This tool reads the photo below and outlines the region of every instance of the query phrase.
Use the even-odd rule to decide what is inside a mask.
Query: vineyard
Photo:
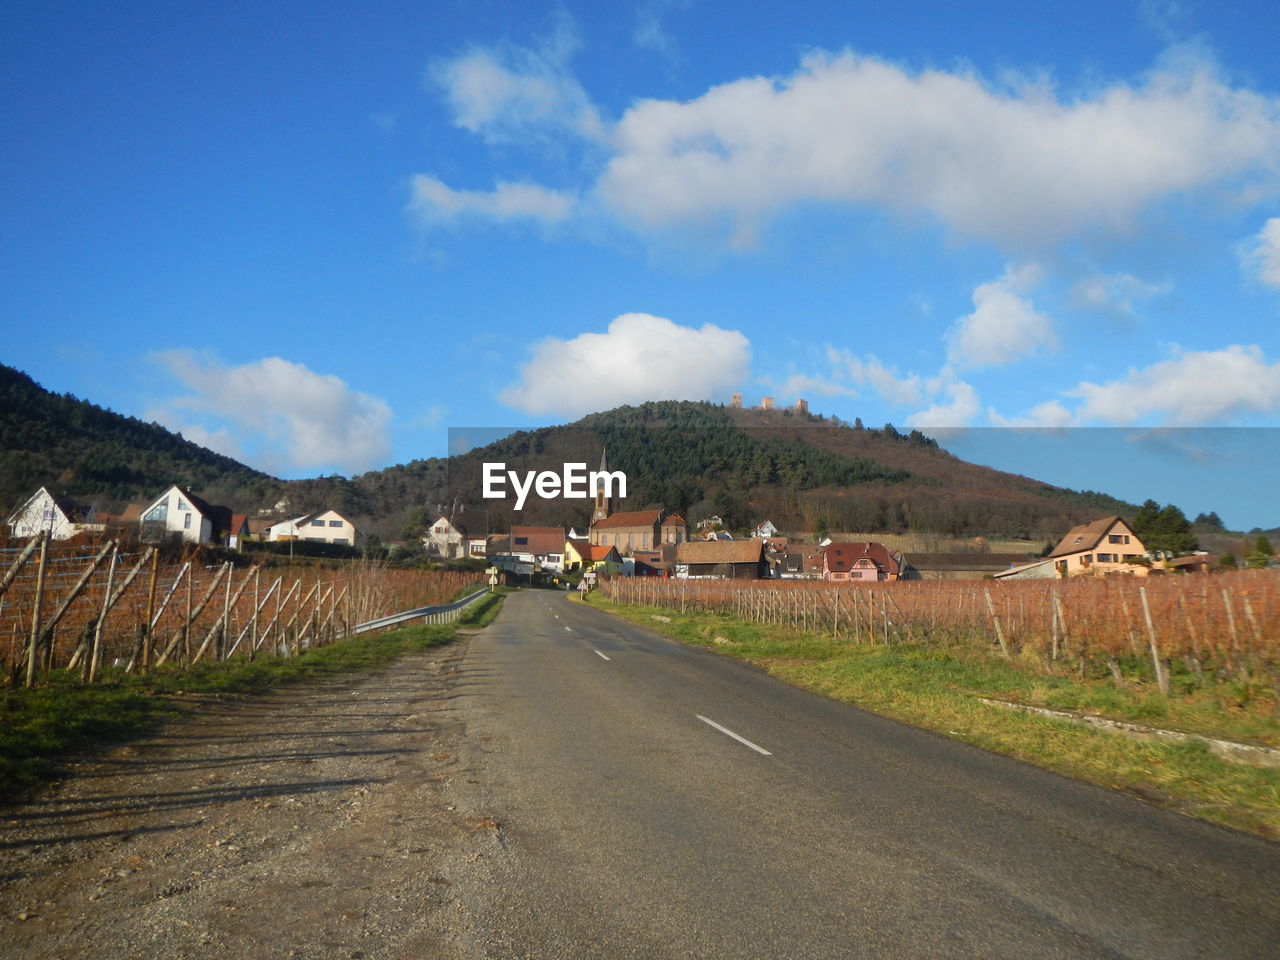
[[[714,613],[829,635],[834,642],[890,644],[960,643],[977,646],[1044,671],[1088,676],[1106,670],[1121,683],[1121,663],[1147,671],[1162,693],[1170,694],[1173,675],[1195,687],[1226,680],[1263,681],[1274,687],[1280,707],[1280,577],[1268,570],[1215,575],[991,583],[955,581],[900,582],[853,586],[813,581],[726,581],[615,579],[602,584],[603,595],[615,603]]]
[[[237,568],[231,562],[211,562],[198,553],[176,562],[163,562],[156,549],[135,547],[127,553],[112,540],[98,548],[64,547],[37,536],[23,547],[3,550],[5,575],[0,582],[0,675],[6,683],[31,685],[37,676],[59,668],[77,672],[86,682],[100,678],[105,666],[141,672],[163,664],[266,655],[285,656],[344,637],[354,625],[406,609],[448,602],[469,585],[481,586],[483,575],[473,572],[398,570],[379,563],[354,561],[332,570],[314,566]]]

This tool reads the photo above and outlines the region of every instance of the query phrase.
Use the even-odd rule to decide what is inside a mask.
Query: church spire
[[[599,471],[601,475],[597,478],[594,496],[595,501],[592,516],[592,525],[607,518],[611,512],[613,506],[609,503],[610,498],[606,495],[606,482],[603,475],[607,472],[607,449],[602,448],[602,453]]]

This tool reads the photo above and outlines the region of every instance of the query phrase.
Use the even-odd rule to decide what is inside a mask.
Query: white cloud
[[[750,246],[770,219],[792,208],[815,203],[926,216],[963,235],[984,238],[1011,252],[1039,251],[1083,231],[1129,229],[1142,211],[1169,198],[1216,186],[1254,202],[1274,194],[1280,141],[1280,100],[1230,83],[1205,56],[1191,48],[1172,48],[1153,70],[1132,82],[1113,81],[1074,95],[1060,93],[1045,79],[1003,75],[997,84],[965,69],[914,69],[850,51],[811,53],[790,76],[741,78],[716,86],[691,101],[640,100],[609,125],[567,66],[579,42],[567,20],[550,39],[532,48],[477,49],[436,67],[432,74],[443,87],[458,125],[492,142],[539,141],[608,151],[593,188],[583,183],[578,193],[593,194],[592,208],[640,231],[708,229],[738,247]],[[640,10],[641,41],[660,47],[666,42],[652,4]]]
[[[562,16],[551,36],[533,47],[506,46],[497,48],[476,48],[461,56],[435,64],[430,72],[432,81],[442,87],[454,113],[455,124],[492,142],[505,142],[525,135],[568,132],[590,140],[602,140],[606,134],[598,112],[568,67],[568,61],[580,44],[575,27],[566,16]]]
[[[548,225],[565,220],[573,211],[574,199],[569,195],[527,183],[499,182],[492,191],[454,190],[432,176],[416,175],[410,181],[411,197],[408,207],[409,212],[423,223],[452,221],[465,216],[473,216],[497,221],[532,220]]]
[[[1057,428],[1069,426],[1073,419],[1071,411],[1058,401],[1052,400],[1035,406],[1025,417],[1005,418],[993,408],[988,408],[988,417],[993,426],[1006,427]]]
[[[899,375],[897,371],[886,366],[876,356],[859,357],[847,350],[828,345],[826,349],[828,360],[840,374],[846,376],[859,386],[869,386],[886,402],[896,406],[910,406],[922,402],[925,394],[925,387],[917,374]]]
[[[1167,283],[1152,283],[1128,273],[1119,273],[1107,275],[1099,274],[1087,277],[1075,283],[1070,292],[1071,300],[1076,306],[1130,320],[1136,316],[1136,302],[1169,292],[1171,285]]]
[[[1126,378],[1102,384],[1083,382],[1066,394],[1082,401],[1073,414],[1077,423],[1099,422],[1124,425],[1153,420],[1176,427],[1216,423],[1247,413],[1280,413],[1280,363],[1268,364],[1257,346],[1232,345],[1215,351],[1177,352],[1172,358],[1141,369],[1130,369]]]
[[[499,394],[501,403],[533,414],[556,413],[575,416],[619,405],[666,399],[704,400],[720,397],[739,387],[747,377],[751,346],[743,334],[707,324],[698,329],[679,325],[667,319],[638,312],[615,317],[605,333],[584,333],[568,340],[546,339],[534,347],[531,359],[521,368],[520,381]]]
[[[772,386],[780,396],[796,398],[819,396],[856,396],[857,392],[849,387],[822,376],[796,373],[791,375],[785,380]]]
[[[1246,269],[1256,274],[1260,281],[1270,286],[1280,288],[1280,216],[1267,220],[1262,229],[1242,248],[1242,261]]]
[[[1048,317],[1038,312],[1021,293],[1038,281],[1040,272],[1033,266],[1011,267],[1001,279],[978,286],[973,293],[974,311],[956,321],[948,334],[950,363],[969,369],[1007,365],[1041,350],[1052,349],[1058,344]]]
[[[968,425],[981,409],[974,387],[956,379],[944,383],[941,388],[949,396],[949,401],[944,403],[936,403],[926,409],[911,414],[908,418],[909,426],[922,429],[935,429]]]
[[[274,356],[232,368],[209,356],[184,349],[153,354],[153,358],[193,393],[169,401],[170,419],[192,413],[207,415],[227,425],[214,431],[188,424],[182,428],[189,437],[203,436],[228,451],[258,447],[257,465],[269,470],[292,471],[330,467],[356,473],[382,463],[389,455],[388,426],[392,413],[383,401],[351,389],[337,376],[316,374],[304,366]]]

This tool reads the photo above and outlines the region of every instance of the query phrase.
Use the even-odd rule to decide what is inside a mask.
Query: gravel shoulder
[[[430,957],[445,960],[476,955],[462,893],[478,862],[500,845],[495,821],[452,798],[459,781],[466,779],[462,729],[453,704],[465,641],[404,658],[386,670],[323,683],[300,684],[258,698],[190,698],[182,715],[154,736],[77,765],[66,780],[28,805],[0,807],[0,957],[45,958],[264,956],[308,958]]]

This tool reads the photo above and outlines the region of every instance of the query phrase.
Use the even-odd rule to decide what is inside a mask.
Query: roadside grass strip
[[[1012,663],[954,643],[867,645],[715,614],[674,612],[668,609],[616,605],[593,596],[589,604],[675,640],[700,646],[757,665],[781,680],[845,703],[1085,781],[1121,791],[1200,819],[1280,840],[1280,770],[1239,765],[1212,755],[1205,743],[1144,741],[1062,719],[992,707],[981,698],[1067,710],[1206,736],[1272,746],[1280,745],[1280,723],[1264,703],[1234,702],[1213,689],[1166,699],[1136,678],[1117,690],[1110,679],[1071,679],[1038,673],[1035,664]]]
[[[354,637],[287,657],[261,656],[254,660],[238,659],[185,666],[162,666],[143,677],[108,668],[101,683],[85,686],[78,677],[59,670],[38,687],[0,690],[0,802],[23,798],[59,776],[67,759],[106,745],[142,736],[182,710],[177,697],[186,694],[241,695],[260,693],[280,685],[317,680],[378,669],[407,654],[452,641],[458,637],[457,626],[485,626],[497,613],[503,599],[497,595],[479,601],[452,625],[412,626],[370,636]]]

